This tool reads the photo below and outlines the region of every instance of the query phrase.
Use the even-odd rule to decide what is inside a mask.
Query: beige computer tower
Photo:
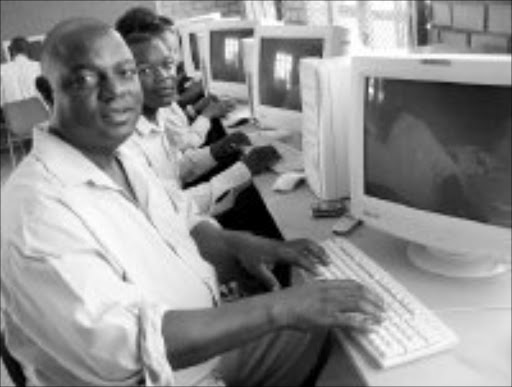
[[[318,198],[326,200],[348,197],[350,193],[348,143],[350,100],[350,57],[321,58],[304,58],[300,64],[300,75],[302,106],[302,148],[306,178],[309,185]]]

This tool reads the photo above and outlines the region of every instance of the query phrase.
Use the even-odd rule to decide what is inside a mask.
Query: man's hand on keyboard
[[[279,262],[296,266],[315,274],[316,265],[327,263],[327,257],[324,249],[315,242],[307,239],[298,239],[283,242],[246,233],[235,232],[231,232],[235,241],[234,245],[238,246],[234,254],[241,265],[248,273],[257,278],[266,285],[269,289],[276,290],[279,288],[279,283],[270,270],[269,266]]]
[[[223,158],[229,157],[235,154],[238,155],[241,153],[243,145],[244,146],[250,145],[250,141],[246,134],[242,132],[235,132],[228,135],[222,139],[214,143],[210,147],[210,152],[213,158],[218,162],[222,161]]]
[[[243,156],[242,160],[250,171],[253,176],[259,174],[270,167],[278,161],[281,157],[277,150],[271,145],[266,145],[268,146],[255,147],[251,149]]]
[[[204,107],[202,110],[201,115],[209,119],[214,118],[220,118],[225,116],[229,112],[233,110],[236,106],[234,101],[228,100],[220,100],[216,98],[208,98]]]
[[[382,299],[375,293],[356,281],[346,279],[345,280],[314,281],[303,285],[286,289],[278,293],[279,297],[277,304],[274,308],[274,317],[280,326],[298,329],[307,330],[317,327],[347,327],[362,331],[370,331],[383,320],[384,308]]]

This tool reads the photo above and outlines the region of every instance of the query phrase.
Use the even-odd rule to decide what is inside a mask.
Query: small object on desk
[[[332,232],[337,235],[346,235],[350,233],[362,223],[362,221],[353,217],[349,212],[345,212],[345,214],[333,225]]]
[[[273,190],[279,192],[288,192],[293,190],[299,186],[305,179],[305,174],[301,172],[288,172],[280,175],[276,178],[272,187]]]
[[[347,210],[344,199],[336,199],[334,200],[321,200],[317,202],[312,204],[311,208],[313,217],[317,218],[326,217],[337,217],[341,216],[346,213]]]

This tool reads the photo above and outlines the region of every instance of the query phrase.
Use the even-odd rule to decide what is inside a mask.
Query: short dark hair
[[[134,32],[125,37],[125,41],[128,46],[149,42],[156,38],[154,34],[138,32]]]
[[[156,14],[153,10],[145,7],[135,7],[130,9],[126,12],[116,21],[115,26],[116,30],[120,33],[122,37],[126,39],[130,34],[139,33],[159,34],[170,28],[174,25],[173,20],[165,16]]]
[[[15,36],[11,41],[11,43],[9,47],[10,52],[12,56],[15,56],[19,54],[23,54],[28,55],[29,53],[30,48],[28,40],[25,37],[21,36]]]

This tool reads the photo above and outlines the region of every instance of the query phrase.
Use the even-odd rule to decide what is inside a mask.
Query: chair
[[[31,98],[4,104],[3,109],[7,130],[7,143],[9,150],[13,169],[16,165],[15,145],[21,148],[23,155],[26,153],[23,144],[26,140],[32,139],[32,129],[38,124],[48,120],[49,116],[49,112],[43,102],[37,97],[31,97]]]

